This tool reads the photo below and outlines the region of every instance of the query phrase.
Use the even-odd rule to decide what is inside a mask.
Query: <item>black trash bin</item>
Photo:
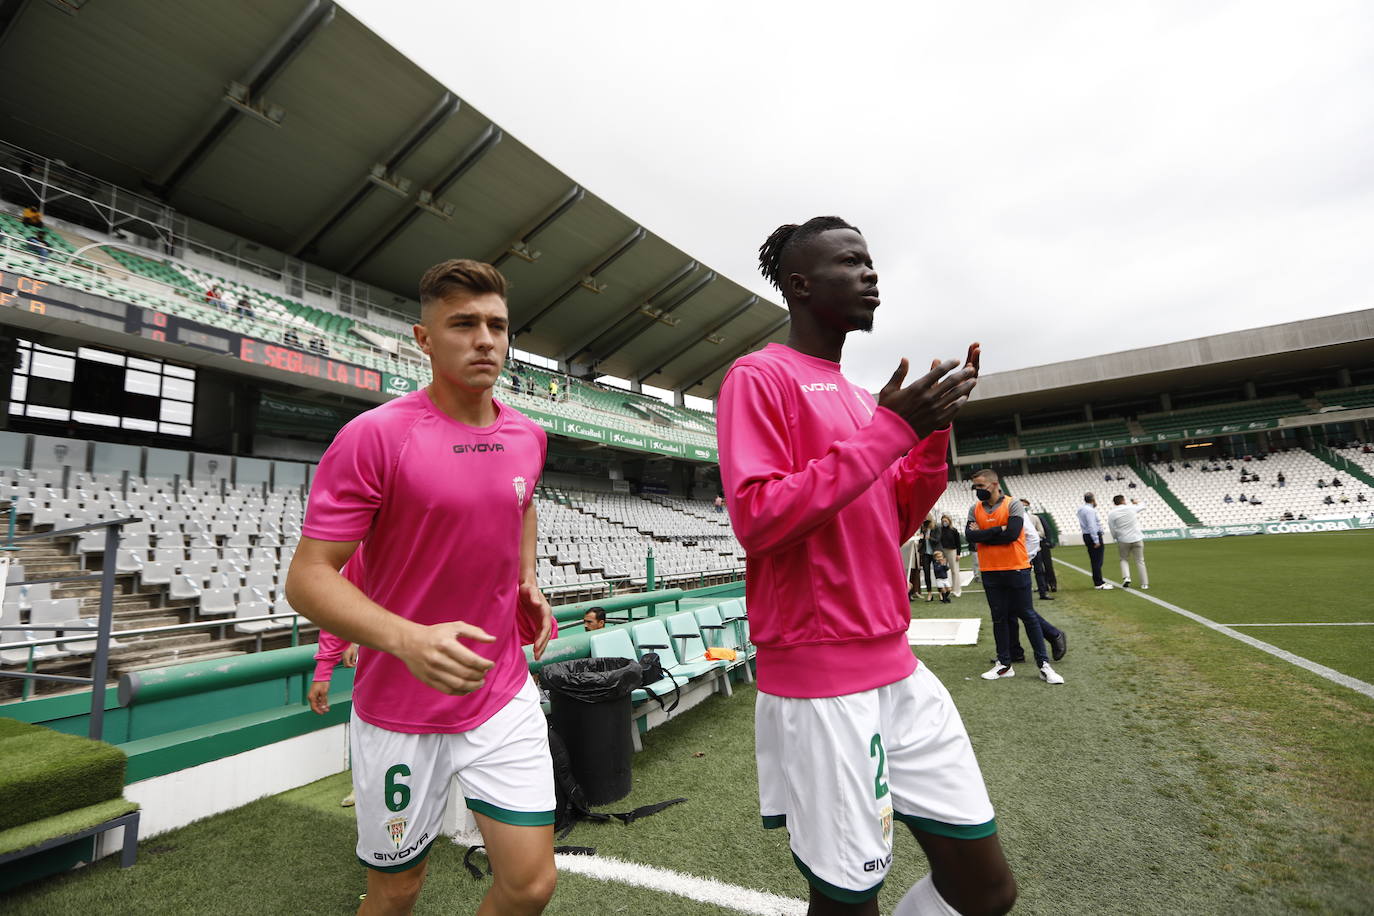
[[[631,692],[641,683],[641,668],[636,660],[614,657],[569,660],[548,665],[540,671],[541,684],[548,689],[551,705],[550,723],[567,748],[573,773],[590,805],[604,804],[627,796],[632,786]]]

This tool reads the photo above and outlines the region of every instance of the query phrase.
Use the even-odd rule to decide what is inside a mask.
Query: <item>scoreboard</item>
[[[285,376],[306,377],[334,382],[363,391],[379,392],[383,390],[383,374],[376,370],[339,361],[319,353],[254,338],[158,310],[122,302],[52,283],[26,274],[0,270],[0,315],[7,309],[15,309],[127,334],[151,341],[171,343],[211,352],[275,370]]]

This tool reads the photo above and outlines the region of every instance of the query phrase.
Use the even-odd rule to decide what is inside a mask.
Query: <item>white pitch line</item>
[[[650,889],[756,916],[804,916],[808,906],[806,901],[728,884],[716,880],[697,877],[670,870],[628,862],[609,857],[557,854],[555,858],[558,871],[573,873],[604,881],[611,881]],[[645,910],[651,912],[655,909],[649,905]]]
[[[1233,627],[1305,627],[1324,626],[1328,627],[1341,626],[1374,626],[1374,622],[1285,622],[1281,623],[1233,623],[1227,625]]]
[[[1338,671],[1254,638],[1248,635],[1136,589],[1121,589],[1123,591],[1156,604],[1164,608],[1201,624],[1207,627],[1304,669],[1332,682],[1356,691],[1374,699],[1374,685],[1347,675]],[[1089,571],[1056,557],[1054,561],[1085,576],[1092,576]],[[1120,589],[1120,582],[1111,583]]]

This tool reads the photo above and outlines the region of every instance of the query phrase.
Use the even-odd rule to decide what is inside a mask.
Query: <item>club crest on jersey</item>
[[[880,821],[882,829],[883,838],[883,842],[890,847],[892,843],[893,815],[893,810],[891,806],[885,806],[880,815]]]
[[[830,383],[816,382],[818,383],[800,384],[801,390],[808,393],[819,391],[838,391],[838,385],[834,383]]]
[[[388,834],[396,849],[400,850],[403,844],[405,832],[407,824],[407,818],[403,816],[398,816],[387,820],[384,824],[388,832]]]
[[[523,505],[526,493],[526,479],[522,476],[515,476],[512,481],[517,497],[517,505]]]

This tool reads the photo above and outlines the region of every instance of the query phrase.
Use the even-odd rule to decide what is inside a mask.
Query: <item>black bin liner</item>
[[[550,723],[567,747],[573,773],[590,805],[604,804],[627,796],[632,787],[631,693],[641,683],[641,669],[637,660],[608,657],[568,660],[547,665],[540,672],[540,683],[549,691],[551,706]]]

